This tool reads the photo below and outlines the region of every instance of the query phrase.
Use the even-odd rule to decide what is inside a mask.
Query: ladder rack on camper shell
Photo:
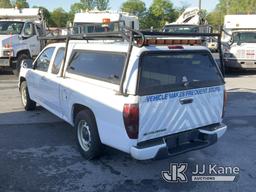
[[[67,59],[67,52],[70,39],[71,40],[84,40],[88,41],[93,40],[111,40],[128,41],[129,47],[124,67],[120,83],[119,94],[123,95],[127,95],[123,88],[127,70],[133,46],[140,47],[152,45],[192,45],[190,46],[197,45],[202,45],[202,39],[189,39],[189,38],[200,37],[217,37],[218,42],[218,46],[220,61],[220,69],[224,77],[225,72],[221,44],[221,33],[176,33],[160,32],[156,32],[140,31],[125,27],[124,31],[118,32],[101,32],[95,33],[79,34],[73,35],[71,34],[60,36],[41,37],[38,39],[45,40],[49,40],[66,41],[65,51],[64,62],[65,63]],[[62,68],[61,75],[62,77],[64,74],[64,68]],[[178,37],[182,37],[183,39],[176,39]],[[186,39],[183,37],[187,37],[188,39]],[[175,39],[172,39],[173,36]]]

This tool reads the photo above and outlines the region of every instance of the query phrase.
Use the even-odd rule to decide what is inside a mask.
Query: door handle
[[[181,99],[179,100],[182,105],[189,104],[193,103],[193,98],[187,98],[185,99]]]

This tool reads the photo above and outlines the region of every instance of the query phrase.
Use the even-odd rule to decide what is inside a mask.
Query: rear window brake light
[[[177,46],[173,45],[172,46],[168,46],[169,49],[184,49],[184,47],[183,46],[179,46],[175,45]]]

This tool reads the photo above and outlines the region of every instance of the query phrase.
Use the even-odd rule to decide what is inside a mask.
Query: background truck
[[[223,31],[224,30],[222,41],[224,45],[224,60],[226,68],[236,68],[240,69],[245,68],[256,68],[256,23],[254,22],[256,19],[256,15],[226,15],[224,21]]]
[[[186,9],[175,22],[171,23],[166,23],[166,24],[163,29],[163,32],[185,33],[200,33],[198,32],[204,33],[208,32],[207,33],[211,32],[211,28],[208,24],[207,22],[202,15],[200,9],[196,7],[192,7]]]
[[[166,24],[163,29],[163,32],[174,33],[211,33],[212,31],[212,26],[208,25],[208,22],[204,19],[206,18],[202,15],[202,11],[197,7],[190,7],[185,10],[175,22],[171,23],[166,23]],[[205,46],[207,46],[211,51],[215,52],[219,49],[218,48],[217,40],[212,37],[190,37],[190,39],[199,39],[203,41]]]
[[[21,61],[24,59],[31,58],[37,56],[44,46],[44,42],[39,40],[38,37],[45,35],[45,31],[46,25],[43,18],[42,11],[37,8],[27,8],[25,9],[9,8],[7,9],[0,9],[0,68],[12,69],[15,74],[18,75],[20,68]]]
[[[82,33],[103,32],[109,31],[114,32],[121,31],[121,29],[125,27],[129,27],[135,29],[139,29],[139,22],[137,17],[124,12],[106,11],[99,11],[95,10],[97,11],[90,11],[76,14],[74,20],[74,33],[77,34]]]

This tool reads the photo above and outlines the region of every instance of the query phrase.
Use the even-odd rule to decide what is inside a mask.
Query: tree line
[[[207,15],[207,19],[210,24],[214,26],[222,25],[224,20],[224,16],[230,14],[256,14],[256,0],[219,0],[219,2],[216,6],[214,10]]]
[[[140,23],[140,27],[146,29],[153,27],[156,29],[161,29],[166,22],[174,22],[178,17],[189,5],[184,3],[183,2],[183,6],[176,8],[173,4],[171,0],[153,0],[152,4],[147,8],[145,3],[141,0],[126,0],[121,6],[121,11],[127,12],[132,14],[138,16]],[[80,0],[80,2],[72,4],[68,13],[62,8],[57,8],[50,12],[50,11],[43,7],[37,6],[33,7],[41,7],[44,11],[44,16],[47,22],[49,27],[66,27],[68,23],[73,21],[75,14],[82,11],[98,9],[96,10],[107,10],[111,8],[109,0]],[[210,24],[217,27],[223,23],[223,19],[226,14],[256,14],[256,0],[243,0],[242,2],[239,0],[220,0],[213,11],[208,13],[205,10],[203,11],[206,16],[209,23]],[[0,0],[0,7],[3,8],[17,7],[22,8],[29,8],[29,3],[25,0]]]

